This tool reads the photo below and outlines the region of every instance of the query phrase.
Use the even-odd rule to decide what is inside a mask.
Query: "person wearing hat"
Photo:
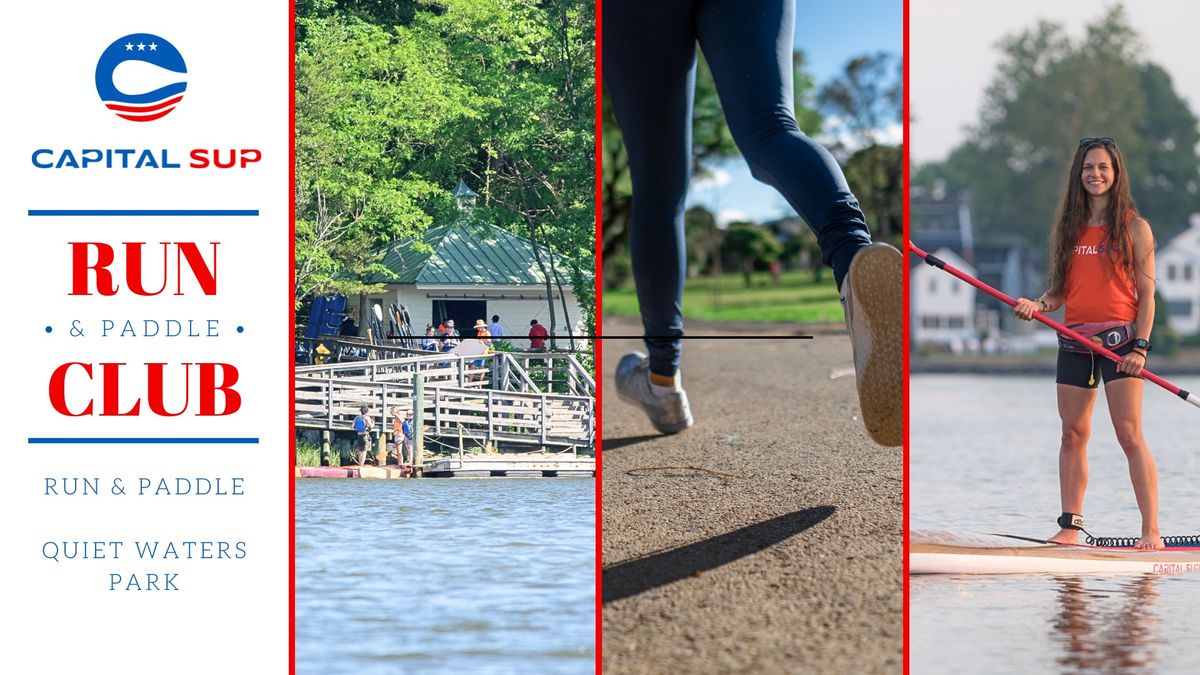
[[[489,328],[483,319],[477,319],[473,327],[475,331],[476,337],[484,346],[483,354],[487,354],[491,352],[491,346],[492,342]],[[479,369],[485,366],[485,359],[472,360],[472,365]],[[485,377],[481,372],[478,377],[471,376],[472,381],[478,380],[482,381]]]
[[[448,352],[458,346],[460,334],[455,327],[455,323],[453,319],[448,319],[445,323],[445,330],[442,334],[442,352]]]
[[[478,338],[486,344],[490,344],[491,340],[486,338],[490,338],[491,334],[490,329],[483,319],[477,319],[473,327],[477,338]]]

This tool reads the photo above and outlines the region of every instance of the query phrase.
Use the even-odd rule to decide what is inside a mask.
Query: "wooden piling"
[[[414,438],[413,459],[413,477],[421,477],[423,472],[424,456],[423,440],[424,436],[423,403],[424,397],[424,374],[419,372],[414,375],[413,402],[413,434]]]

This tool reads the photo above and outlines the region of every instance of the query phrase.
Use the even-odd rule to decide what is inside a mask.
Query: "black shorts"
[[[1058,353],[1056,383],[1091,389],[1096,389],[1101,379],[1106,383],[1116,380],[1135,376],[1117,371],[1117,363],[1097,353],[1077,353],[1060,349]],[[1132,341],[1122,347],[1112,351],[1123,357],[1132,352],[1134,346]]]

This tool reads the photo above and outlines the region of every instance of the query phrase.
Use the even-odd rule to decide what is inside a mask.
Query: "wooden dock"
[[[359,362],[301,366],[295,370],[295,425],[300,430],[323,430],[327,443],[332,433],[351,431],[362,405],[384,435],[382,440],[390,442],[392,419],[418,409],[425,429],[425,442],[435,450],[459,454],[471,448],[485,448],[491,457],[495,450],[556,453],[591,453],[595,439],[595,381],[570,353],[495,353],[469,357],[425,352],[396,358],[369,359]],[[524,472],[558,472],[558,468],[529,467]],[[422,382],[420,401],[416,396],[418,379]]]
[[[382,467],[370,465],[342,467],[296,467],[296,478],[339,478],[392,479],[411,478],[420,476],[431,478],[471,478],[494,477],[523,478],[551,478],[564,477],[595,478],[595,457],[571,453],[493,453],[495,454],[438,456],[426,462],[419,473],[413,471],[413,467],[392,465]]]
[[[595,476],[595,457],[567,453],[508,453],[487,455],[438,457],[424,465],[425,477],[452,478],[503,477],[513,478],[544,477],[582,477],[591,478]]]

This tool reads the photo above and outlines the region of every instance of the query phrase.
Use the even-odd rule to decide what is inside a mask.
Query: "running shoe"
[[[843,282],[841,297],[853,348],[859,398],[863,421],[871,438],[882,446],[901,446],[903,441],[902,303],[903,263],[901,254],[892,246],[882,243],[875,243],[857,252]]]
[[[646,355],[636,352],[624,356],[618,364],[616,374],[616,387],[619,397],[627,402],[640,407],[645,412],[656,429],[661,433],[668,434],[676,433],[692,426],[693,420],[685,391],[679,390],[657,395],[652,392],[649,381],[649,363]]]

